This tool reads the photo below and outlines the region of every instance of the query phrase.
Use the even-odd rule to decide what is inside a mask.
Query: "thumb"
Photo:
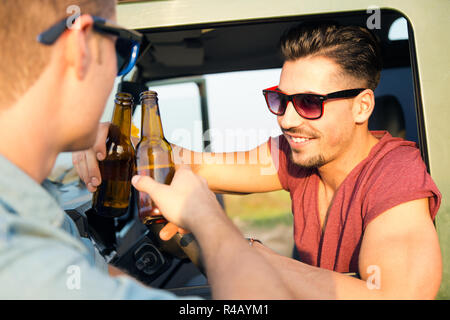
[[[144,176],[135,175],[132,179],[132,183],[135,188],[139,191],[148,193],[153,200],[157,205],[161,198],[168,193],[170,187],[167,185],[159,183],[150,177]]]
[[[110,122],[106,122],[104,123],[100,123],[99,126],[95,143],[93,149],[96,154],[97,160],[101,161],[102,160],[106,157],[106,140],[109,132]]]

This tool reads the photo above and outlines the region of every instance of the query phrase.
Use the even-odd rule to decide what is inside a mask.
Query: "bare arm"
[[[282,188],[268,148],[266,143],[254,149],[246,152],[218,153],[202,153],[194,152],[172,144],[173,152],[173,158],[178,168],[181,163],[189,165],[193,171],[206,179],[211,190],[217,193],[242,194],[257,192],[264,192],[278,190]],[[87,150],[76,152],[72,155],[74,167],[90,192],[94,192],[101,183],[101,177],[98,162],[106,157],[106,140],[110,123],[100,123],[96,141],[93,147]],[[184,232],[169,222],[160,232],[161,239],[168,240],[178,231]],[[136,138],[132,138],[132,142],[136,146],[138,142]]]
[[[276,254],[268,249],[261,246],[255,246],[272,264],[276,270],[280,270],[280,274],[297,299],[433,299],[437,293],[441,280],[442,266],[440,250],[436,231],[430,217],[427,199],[421,199],[402,204],[387,211],[369,223],[364,235],[361,247],[359,261],[360,280],[335,272],[310,266],[300,262]]]
[[[267,142],[249,151],[241,152],[215,153],[207,152],[200,153],[191,151],[172,144],[175,163],[190,165],[192,171],[206,179],[209,187],[213,192],[220,193],[243,193],[268,192],[282,189],[268,146]]]
[[[194,152],[172,144],[174,160],[177,166],[183,163],[189,165],[193,171],[206,179],[211,190],[217,193],[241,193],[266,192],[282,189],[277,173],[266,142],[256,148],[245,152],[215,153],[204,153]],[[90,192],[94,192],[101,182],[101,178],[98,163],[99,160],[103,160],[106,155],[106,140],[108,132],[109,123],[100,123],[96,141],[92,148],[86,150],[73,153],[73,163],[80,177],[84,182]],[[137,138],[132,138],[133,145],[137,145]]]
[[[218,299],[288,299],[292,298],[290,290],[283,282],[280,276],[261,254],[251,248],[238,229],[226,216],[204,179],[194,174],[191,170],[184,168],[178,169],[170,186],[161,184],[148,177],[141,177],[137,180],[133,178],[133,184],[138,190],[149,193],[168,220],[193,232],[200,245],[207,272],[209,282],[212,288],[213,298]]]

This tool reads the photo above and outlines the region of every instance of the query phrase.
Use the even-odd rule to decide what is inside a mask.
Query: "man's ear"
[[[93,24],[93,19],[90,15],[84,14],[77,18],[72,26],[66,32],[66,47],[65,56],[68,63],[68,67],[72,68],[78,80],[83,80],[92,61],[92,53],[89,47],[89,40],[91,36]]]
[[[370,89],[366,89],[359,94],[354,100],[353,105],[354,120],[356,124],[361,124],[368,120],[373,111],[375,105],[375,101],[374,92]]]

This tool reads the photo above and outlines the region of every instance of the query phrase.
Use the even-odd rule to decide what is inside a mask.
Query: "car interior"
[[[207,24],[143,29],[137,30],[145,35],[135,71],[131,76],[123,77],[118,90],[134,94],[135,101],[139,101],[139,93],[148,89],[151,82],[235,71],[261,70],[282,67],[282,62],[278,48],[279,39],[285,30],[292,26],[303,23],[333,22],[343,25],[355,25],[366,26],[368,15],[365,10],[308,16],[294,16],[244,21],[220,22]],[[167,289],[178,295],[195,295],[210,298],[211,294],[204,272],[198,247],[192,235],[181,236],[165,243],[159,240],[158,233],[161,226],[145,227],[137,218],[136,192],[133,192],[127,214],[119,218],[103,218],[92,212],[89,192],[79,180],[69,185],[57,185],[62,191],[65,210],[76,223],[81,235],[90,238],[108,262],[144,283],[153,287]],[[379,39],[382,47],[383,67],[380,84],[376,91],[376,107],[369,124],[370,130],[387,130],[393,135],[417,142],[422,151],[426,162],[426,148],[421,121],[421,106],[417,104],[417,71],[412,28],[408,25],[406,36],[400,39],[390,39],[389,31],[394,22],[404,18],[400,12],[393,10],[381,9],[381,28],[372,30]],[[202,109],[203,130],[208,129],[208,102],[203,100]]]

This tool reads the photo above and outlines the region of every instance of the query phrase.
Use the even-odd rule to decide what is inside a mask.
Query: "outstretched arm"
[[[193,232],[200,246],[205,264],[209,282],[212,288],[213,298],[218,299],[288,299],[293,298],[290,291],[272,265],[265,260],[261,254],[251,248],[240,232],[224,212],[207,185],[206,180],[196,175],[189,169],[184,167],[178,169],[170,186],[161,184],[148,177],[133,177],[133,184],[139,191],[149,193],[168,220]]]
[[[259,244],[255,244],[255,248],[268,259],[289,287],[297,299],[434,299],[440,286],[442,269],[441,255],[436,231],[430,217],[427,198],[404,203],[385,212],[369,223],[364,234],[359,257],[359,271],[361,279],[353,278],[343,274],[311,266],[277,254]]]
[[[267,192],[283,189],[278,178],[277,171],[271,157],[267,142],[251,150],[243,152],[213,153],[211,152],[194,152],[172,144],[174,159],[177,165],[184,164],[190,166],[193,172],[205,178],[208,183],[209,188],[214,192],[219,193],[230,193],[235,194],[246,193]]]
[[[242,152],[218,153],[204,153],[194,152],[172,144],[174,161],[178,167],[182,164],[189,165],[193,171],[207,180],[209,188],[217,193],[241,194],[274,191],[282,188],[266,142],[253,150]],[[94,192],[101,183],[101,177],[98,162],[106,157],[106,140],[110,123],[100,123],[95,144],[91,149],[72,153],[73,165],[90,192]],[[169,222],[160,232],[161,239],[168,240],[180,229],[175,225]],[[137,139],[132,137],[133,145],[137,145]]]
[[[208,182],[210,189],[217,193],[244,193],[265,192],[277,190],[282,188],[278,178],[277,171],[273,163],[267,143],[264,143],[256,148],[243,152],[216,153],[206,152],[194,152],[176,145],[172,144],[174,161],[178,167],[181,164],[189,165],[195,173],[205,178]],[[96,141],[93,147],[87,150],[76,152],[72,155],[74,167],[90,192],[94,192],[101,182],[100,170],[97,162],[104,159],[106,155],[106,140],[108,133],[109,123],[100,123]],[[133,143],[136,145],[137,141],[134,137]]]

